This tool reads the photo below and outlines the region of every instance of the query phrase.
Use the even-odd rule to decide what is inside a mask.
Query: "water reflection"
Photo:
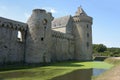
[[[77,70],[62,76],[56,77],[51,80],[92,80],[92,76],[97,76],[101,74],[102,73],[108,69],[79,69],[81,70]]]
[[[82,70],[77,70],[62,76],[56,77],[51,80],[91,80],[92,74],[92,69],[80,69]]]
[[[106,71],[108,69],[95,69],[97,68],[93,69],[93,76],[97,76]]]

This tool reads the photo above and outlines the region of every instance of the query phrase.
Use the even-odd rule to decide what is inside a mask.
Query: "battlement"
[[[75,23],[76,22],[88,22],[92,24],[92,17],[86,16],[75,16],[73,18]]]
[[[40,13],[44,13],[47,12],[43,9],[34,9],[33,12]]]
[[[20,22],[8,19],[0,17],[0,27],[12,28],[12,29],[24,31],[27,30],[27,24],[25,23]]]
[[[74,40],[74,37],[72,35],[63,33],[61,32],[52,30],[52,37],[61,38],[63,39]]]

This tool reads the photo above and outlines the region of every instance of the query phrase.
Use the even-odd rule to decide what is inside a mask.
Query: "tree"
[[[101,44],[94,44],[93,47],[93,51],[96,52],[103,52],[107,50],[107,47],[105,45]]]

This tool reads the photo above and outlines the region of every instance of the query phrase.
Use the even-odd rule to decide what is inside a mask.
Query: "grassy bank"
[[[78,69],[82,69],[97,68],[109,68],[113,66],[104,62],[60,62],[62,63],[58,63],[52,64],[48,66],[41,66],[43,67],[35,66],[30,67],[26,66],[14,66],[14,68],[10,67],[6,68],[5,67],[3,71],[1,71],[0,72],[0,80],[50,80],[55,77],[66,74]],[[10,71],[6,71],[6,69],[8,70]],[[0,69],[2,70],[2,68]],[[17,69],[14,69],[15,68]]]
[[[105,59],[105,62],[116,65],[119,64],[120,64],[120,57],[113,57]]]
[[[118,57],[112,57],[105,60],[105,62],[107,62],[111,64],[114,64],[114,67],[104,73],[99,76],[93,79],[96,80],[120,80],[120,75],[119,77],[120,73],[120,58]]]

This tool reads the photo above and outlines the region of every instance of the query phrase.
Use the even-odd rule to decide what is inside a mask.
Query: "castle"
[[[31,16],[30,17],[27,22],[28,23],[24,23],[8,19],[0,17],[0,64],[9,63],[19,62],[32,63],[45,63],[58,61],[75,60],[81,61],[82,60],[92,60],[92,17],[88,16],[85,12],[80,6],[74,16],[72,16],[70,15],[58,18],[53,18],[51,13],[44,11],[46,10],[40,9],[34,9]]]

